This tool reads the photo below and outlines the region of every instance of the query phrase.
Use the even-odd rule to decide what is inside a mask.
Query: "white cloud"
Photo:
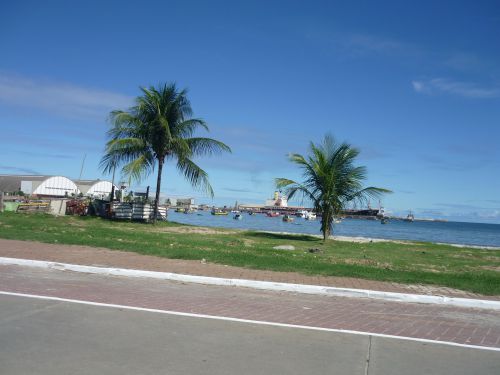
[[[422,52],[417,46],[407,43],[403,43],[398,40],[382,36],[376,35],[357,33],[348,33],[346,34],[337,34],[333,36],[332,41],[337,48],[339,48],[352,57],[365,57],[371,55],[377,55],[402,56],[413,58],[422,54]]]
[[[12,105],[25,108],[31,108],[40,109],[54,114],[77,118],[86,117],[97,117],[104,118],[112,109],[124,109],[128,107],[132,104],[132,98],[118,93],[97,89],[82,87],[68,83],[64,83],[44,80],[37,80],[6,74],[0,72],[0,101],[8,105]]]
[[[425,84],[423,82],[417,81],[412,81],[412,85],[415,91],[418,92],[424,92],[425,90]]]
[[[411,81],[414,90],[419,93],[430,94],[449,94],[469,98],[496,98],[500,97],[500,88],[485,88],[473,83],[463,82],[440,78],[437,78],[425,81]]]

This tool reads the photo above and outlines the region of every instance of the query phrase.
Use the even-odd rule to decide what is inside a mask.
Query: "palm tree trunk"
[[[331,233],[330,229],[331,227],[332,218],[330,213],[325,211],[323,211],[322,216],[322,220],[321,224],[323,235],[323,243],[326,243],[326,241],[329,237]]]
[[[158,210],[160,195],[161,179],[163,166],[164,162],[164,158],[159,158],[158,161],[158,172],[156,189],[155,200],[153,216],[152,223],[155,224],[157,219],[158,214]]]

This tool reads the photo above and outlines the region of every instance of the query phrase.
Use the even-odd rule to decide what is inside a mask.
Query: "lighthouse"
[[[266,207],[288,207],[287,199],[286,196],[282,195],[280,191],[275,191],[272,199],[267,199],[265,203]]]

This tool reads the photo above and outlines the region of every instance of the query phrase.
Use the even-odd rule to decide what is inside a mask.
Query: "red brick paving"
[[[0,266],[0,291],[51,296],[72,299],[156,309],[291,324],[328,328],[350,330],[443,341],[500,348],[500,311],[421,304],[393,302],[368,299],[305,295],[252,290],[243,288],[209,286],[157,280],[95,275],[53,270],[45,270],[16,266]]]
[[[0,239],[0,257],[7,257],[49,261],[76,264],[158,271],[205,276],[281,282],[361,289],[406,293],[433,295],[468,298],[500,300],[500,296],[486,296],[444,287],[425,285],[410,285],[345,277],[310,276],[292,272],[279,272],[254,270],[217,264],[203,263],[199,261],[168,259],[128,252],[83,246],[61,245],[22,241]]]

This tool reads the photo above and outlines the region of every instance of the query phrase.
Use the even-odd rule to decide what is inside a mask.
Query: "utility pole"
[[[116,163],[113,167],[112,184],[111,194],[110,199],[110,204],[114,201],[115,187],[114,183],[115,177]]]
[[[81,180],[84,167],[85,159],[86,159],[86,155],[85,153],[82,161],[82,162],[79,178],[79,180]]]
[[[114,163],[113,167],[112,186],[109,203],[108,215],[108,219],[112,217],[112,208],[114,199],[115,189],[114,181],[115,177],[116,163]]]

